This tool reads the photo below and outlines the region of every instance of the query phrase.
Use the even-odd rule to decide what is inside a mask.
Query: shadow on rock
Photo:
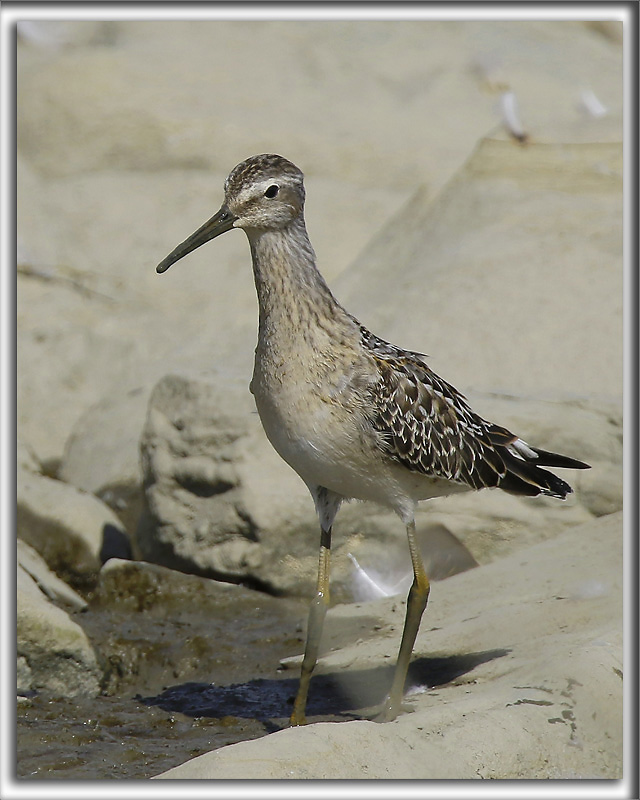
[[[102,543],[100,551],[100,559],[103,564],[111,558],[132,559],[132,548],[128,537],[125,532],[117,528],[113,524],[105,523],[102,530]]]
[[[292,679],[278,680],[257,679],[242,683],[222,686],[206,683],[189,682],[165,689],[162,693],[154,697],[135,697],[138,701],[150,706],[158,706],[166,711],[182,713],[193,718],[202,717],[220,718],[229,717],[254,718],[262,721],[286,717],[290,712],[290,706],[297,687],[297,680]]]
[[[473,653],[458,654],[447,656],[424,657],[415,659],[409,666],[408,679],[409,684],[427,686],[431,688],[444,687],[455,682],[459,678],[483,664],[508,655],[511,651],[507,649],[499,648]]]
[[[194,718],[205,717],[221,719],[225,717],[250,718],[264,722],[285,719],[290,715],[298,683],[297,677],[290,679],[257,679],[227,686],[218,686],[208,683],[190,682],[167,688],[157,696],[144,697],[136,696],[136,700],[150,706],[158,706],[168,712],[179,712]],[[360,711],[380,704],[386,695],[392,679],[393,665],[360,670],[346,670],[313,677],[307,709],[309,721],[351,719],[358,719],[364,715]],[[412,663],[409,672],[409,686],[419,685],[430,688],[444,687],[482,664],[508,654],[509,650],[497,649],[469,654],[420,658]]]

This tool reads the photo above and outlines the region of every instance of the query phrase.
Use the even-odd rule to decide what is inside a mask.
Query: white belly
[[[343,497],[372,501],[393,509],[402,516],[419,500],[464,491],[466,487],[411,471],[389,459],[378,447],[373,433],[357,414],[334,402],[318,400],[316,391],[307,396],[298,388],[292,393],[287,393],[282,386],[279,397],[272,392],[261,391],[260,384],[254,379],[252,386],[259,415],[267,437],[277,452],[300,476],[309,487],[324,487]]]

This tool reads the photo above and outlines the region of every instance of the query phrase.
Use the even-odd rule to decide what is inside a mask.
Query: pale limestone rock
[[[489,564],[453,577],[434,587],[415,649],[407,700],[416,710],[386,724],[363,721],[313,724],[285,730],[254,740],[217,749],[156,776],[165,779],[447,779],[484,778],[505,779],[620,778],[622,774],[622,516],[619,512],[564,531],[559,535]],[[319,660],[318,671],[340,676],[341,692],[369,703],[381,702],[368,687],[382,671],[390,679],[386,654],[395,653],[404,609],[395,600],[381,599],[370,603],[336,607],[328,612],[327,627],[332,629],[332,620],[366,615],[379,621],[370,634],[340,650],[329,652]]]
[[[39,588],[36,582],[22,567],[18,567],[17,586],[17,638],[16,643],[19,689],[23,692],[31,690],[42,691],[57,697],[73,697],[81,695],[95,695],[99,692],[101,673],[95,654],[83,630],[67,613],[50,602]]]
[[[50,570],[47,564],[37,551],[25,542],[18,538],[17,543],[17,563],[36,583],[45,596],[54,602],[74,610],[82,610],[87,608],[87,601],[82,597]]]
[[[102,563],[110,557],[117,556],[127,558],[130,554],[130,547],[127,535],[115,514],[103,503],[95,497],[60,481],[19,469],[17,476],[17,536],[35,549],[55,572],[82,583],[94,580]]]
[[[140,388],[120,395],[106,397],[98,403],[90,407],[77,421],[67,442],[58,474],[60,479],[84,491],[94,494],[110,507],[120,519],[129,533],[135,532],[141,509],[142,497],[142,477],[140,465],[139,440],[144,423],[150,390]]]

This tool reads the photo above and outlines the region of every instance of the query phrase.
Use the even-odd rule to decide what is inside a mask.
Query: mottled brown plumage
[[[379,375],[368,396],[369,414],[373,428],[379,432],[381,449],[409,470],[463,484],[475,489],[498,487],[511,493],[535,496],[541,493],[562,499],[572,490],[568,483],[540,467],[551,466],[579,469],[588,467],[582,462],[530,447],[507,429],[486,421],[472,410],[464,396],[430,369],[423,355],[398,348],[376,337],[361,326],[362,344],[374,357]]]

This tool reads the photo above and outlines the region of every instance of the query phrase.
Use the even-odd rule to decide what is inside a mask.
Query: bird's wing
[[[395,347],[379,339],[363,329],[362,342],[376,367],[376,378],[370,386],[367,400],[370,424],[376,433],[380,447],[389,457],[412,471],[464,484],[476,489],[498,486],[506,491],[533,496],[542,493],[564,498],[572,489],[568,484],[546,470],[540,469],[543,465],[582,468],[586,466],[580,462],[533,448],[505,428],[488,422],[473,412],[464,396],[430,369],[423,355]]]

